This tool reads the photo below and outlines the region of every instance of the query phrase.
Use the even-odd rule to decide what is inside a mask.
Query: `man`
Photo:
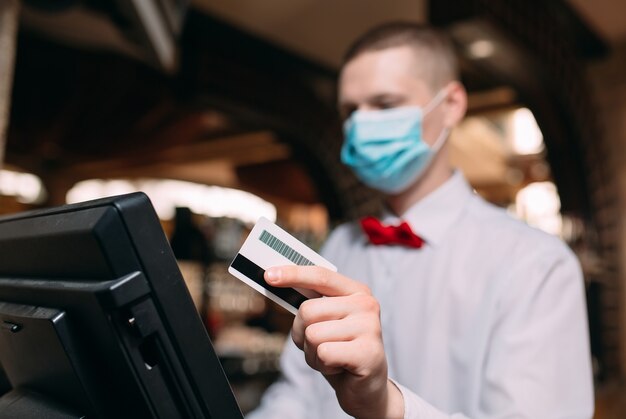
[[[356,42],[347,54],[339,79],[339,107],[346,122],[342,159],[362,181],[385,194],[387,210],[379,227],[374,219],[343,225],[332,233],[322,254],[338,266],[338,273],[315,267],[279,267],[267,270],[265,280],[273,286],[311,288],[326,297],[305,301],[296,316],[292,331],[293,345],[288,343],[282,358],[283,377],[269,389],[253,418],[395,418],[590,418],[593,413],[593,394],[583,286],[580,269],[573,254],[557,239],[509,218],[505,212],[481,200],[458,172],[449,165],[447,138],[451,129],[461,121],[466,110],[467,96],[459,80],[453,51],[445,37],[428,27],[401,23],[375,28]],[[419,237],[412,237],[405,226],[395,234],[388,225],[406,222]],[[375,245],[388,236],[396,234],[403,244]]]

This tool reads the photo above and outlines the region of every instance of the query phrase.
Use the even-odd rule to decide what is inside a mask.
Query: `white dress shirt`
[[[559,239],[534,229],[508,216],[506,212],[487,203],[474,193],[458,171],[442,186],[409,209],[403,217],[427,243],[421,249],[370,245],[357,223],[343,224],[332,233],[322,252],[346,276],[366,283],[380,302],[384,344],[391,378],[401,390],[405,405],[405,418],[591,418],[593,414],[593,392],[583,278],[575,256]],[[260,407],[248,418],[287,419],[331,419],[348,417],[340,408],[332,388],[321,375],[306,364],[303,354],[289,339],[281,360],[283,377],[271,386],[264,396]],[[393,224],[399,220],[388,213],[381,221]]]

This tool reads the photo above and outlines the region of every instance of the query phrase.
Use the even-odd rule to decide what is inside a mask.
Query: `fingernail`
[[[277,282],[280,277],[280,269],[271,268],[266,271],[265,276],[266,281],[269,282],[274,283],[272,282]]]

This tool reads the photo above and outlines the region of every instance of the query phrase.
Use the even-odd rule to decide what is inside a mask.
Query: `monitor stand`
[[[80,418],[85,416],[75,411],[87,400],[72,366],[76,360],[70,359],[73,353],[67,327],[67,319],[64,311],[48,308],[19,304],[0,302],[0,362],[7,376],[13,385],[13,389],[0,398],[0,418]],[[75,407],[71,410],[63,405],[70,403]]]

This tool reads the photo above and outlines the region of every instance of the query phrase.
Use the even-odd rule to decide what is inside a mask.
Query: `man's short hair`
[[[451,81],[460,79],[456,54],[451,40],[446,34],[428,25],[410,22],[391,22],[374,27],[355,40],[345,53],[342,64],[342,68],[349,62],[363,53],[378,51],[390,48],[406,46],[412,47],[415,52],[422,75],[433,90],[438,90]]]

